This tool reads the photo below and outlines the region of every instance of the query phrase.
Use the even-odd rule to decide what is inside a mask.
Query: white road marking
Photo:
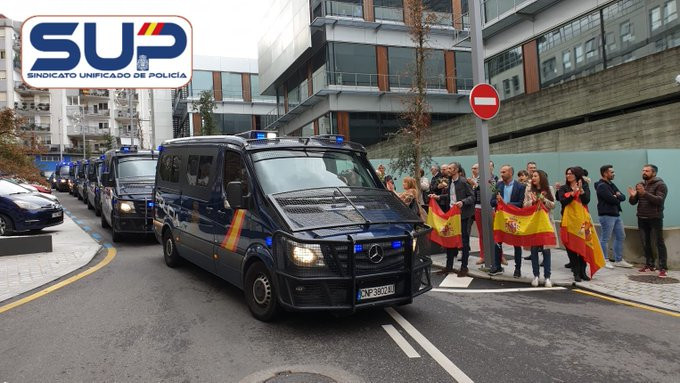
[[[531,292],[544,291],[563,290],[567,289],[563,287],[531,287],[529,288],[517,288],[495,289],[461,289],[457,290],[447,289],[434,288],[430,291],[436,292],[455,293],[496,293],[519,292]]]
[[[420,355],[418,353],[399,332],[394,326],[390,325],[381,325],[388,334],[409,358],[420,358]]]
[[[467,288],[470,284],[474,278],[468,277],[463,277],[459,278],[456,274],[452,273],[447,275],[445,279],[440,283],[439,287],[450,288]]]
[[[397,312],[394,308],[389,307],[384,309],[414,340],[448,373],[459,383],[473,383],[471,379],[440,351],[411,324]]]
[[[496,98],[492,97],[474,97],[474,104],[477,105],[487,105],[492,106],[497,104]]]

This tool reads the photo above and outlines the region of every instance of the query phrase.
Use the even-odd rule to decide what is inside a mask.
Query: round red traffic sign
[[[481,83],[474,86],[469,96],[469,100],[471,108],[474,114],[481,119],[486,120],[492,119],[499,112],[500,102],[499,96],[495,88],[489,84],[485,83]]]

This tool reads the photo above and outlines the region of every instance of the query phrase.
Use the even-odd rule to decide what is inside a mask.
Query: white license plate
[[[395,294],[395,287],[394,283],[393,284],[381,286],[365,288],[360,289],[357,295],[357,300],[362,301],[360,300],[365,300],[377,298],[391,295]]]
[[[61,212],[54,212],[56,213],[52,213],[52,218],[61,217],[63,213]]]

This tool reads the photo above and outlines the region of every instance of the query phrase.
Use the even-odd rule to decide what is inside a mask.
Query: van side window
[[[193,186],[207,187],[209,184],[211,170],[212,168],[213,156],[203,156],[191,155],[188,157],[187,174],[187,181],[188,185]]]
[[[236,181],[241,181],[242,185],[242,190],[244,195],[248,194],[248,184],[246,168],[239,153],[230,151],[226,151],[225,157],[224,174],[224,191],[229,182]]]
[[[181,158],[176,155],[167,155],[167,154],[162,157],[160,161],[159,168],[160,179],[163,181],[175,183],[179,181],[179,169]]]

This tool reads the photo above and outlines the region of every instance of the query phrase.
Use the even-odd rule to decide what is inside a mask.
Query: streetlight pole
[[[63,162],[63,139],[62,122],[62,118],[58,118],[58,123],[59,141],[60,161],[60,163]],[[62,110],[64,110],[63,107]]]
[[[480,171],[480,194],[482,210],[482,221],[481,225],[482,229],[483,246],[485,257],[485,266],[490,269],[493,265],[495,256],[495,244],[493,239],[492,222],[492,212],[490,202],[492,197],[490,191],[488,183],[492,176],[489,170],[490,155],[489,144],[488,126],[487,122],[479,118],[476,118],[476,127],[478,158],[478,164]],[[483,32],[481,6],[481,0],[472,0],[469,8],[471,28],[472,65],[473,81],[475,85],[485,82],[484,61],[484,52],[482,30]]]
[[[83,160],[85,160],[85,131],[82,123],[84,116],[84,112],[80,99],[80,90],[78,90],[78,98],[77,98],[80,117],[78,121],[79,121],[80,128],[82,133],[82,148]]]

